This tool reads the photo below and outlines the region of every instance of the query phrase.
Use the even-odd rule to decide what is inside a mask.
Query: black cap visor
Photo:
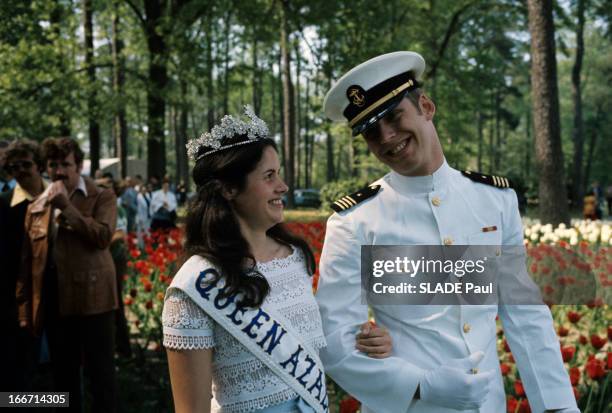
[[[354,137],[365,132],[370,129],[376,126],[379,120],[383,118],[387,114],[396,107],[407,94],[410,90],[406,90],[405,92],[401,93],[385,102],[378,107],[374,110],[372,112],[370,116],[368,116],[358,123],[352,128],[352,136]]]

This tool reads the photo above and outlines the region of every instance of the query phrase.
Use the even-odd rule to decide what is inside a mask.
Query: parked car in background
[[[320,195],[319,190],[311,188],[304,189],[294,189],[294,199],[296,207],[309,207],[318,208],[321,206]],[[287,200],[286,193],[283,197],[283,203],[286,204]]]

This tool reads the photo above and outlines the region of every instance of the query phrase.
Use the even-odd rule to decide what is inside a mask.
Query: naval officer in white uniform
[[[388,328],[393,339],[393,357],[375,360],[366,356],[367,348],[355,349],[355,339],[360,323],[368,314],[367,306],[361,303],[360,246],[368,245],[523,245],[522,226],[515,193],[506,178],[458,172],[446,163],[433,121],[436,106],[418,87],[426,63],[418,53],[396,52],[374,58],[352,69],[332,87],[325,99],[325,113],[331,120],[347,120],[355,135],[362,134],[373,154],[392,171],[369,187],[339,200],[334,204],[335,213],[329,219],[320,265],[320,283],[316,298],[320,307],[327,344],[321,355],[327,373],[342,387],[362,402],[364,411],[380,413],[429,412],[443,413],[460,411],[499,413],[506,412],[506,401],[496,346],[496,315],[500,317],[533,412],[579,412],[567,373],[564,368],[549,308],[542,305],[502,306],[373,306],[376,321]]]

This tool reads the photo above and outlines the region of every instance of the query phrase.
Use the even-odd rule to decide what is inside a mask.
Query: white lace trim
[[[163,346],[169,349],[178,350],[194,350],[209,349],[213,348],[215,344],[214,340],[212,336],[180,336],[164,333],[163,336]]]
[[[287,257],[276,258],[272,260],[264,262],[257,262],[256,267],[260,272],[264,273],[268,273],[276,271],[287,268],[293,264],[297,262],[303,261],[303,255],[300,249],[293,246],[291,246],[293,252]]]
[[[281,392],[256,398],[257,399],[237,402],[222,406],[218,413],[246,413],[256,411],[297,398],[299,395],[289,388],[287,388]]]

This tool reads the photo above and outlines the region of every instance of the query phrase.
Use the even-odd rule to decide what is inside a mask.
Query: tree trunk
[[[597,141],[598,136],[600,132],[600,123],[603,113],[602,106],[598,104],[594,122],[592,122],[590,135],[590,139],[587,156],[585,168],[585,172],[583,176],[583,188],[588,188],[590,179],[590,176],[594,153]]]
[[[488,173],[491,174],[495,173],[494,168],[494,144],[495,124],[492,120],[489,123],[489,158]],[[491,108],[495,109],[495,95],[491,94]]]
[[[49,19],[50,27],[57,39],[62,37],[61,29],[65,23],[64,16],[64,7],[60,0],[54,0]],[[51,132],[51,135],[55,134],[67,137],[71,135],[71,120],[70,111],[65,108],[63,104],[56,107],[59,119],[59,124],[58,129]],[[55,63],[58,68],[60,73],[64,73],[68,71],[65,55],[60,42],[57,54],[55,56]],[[68,95],[71,92],[67,92]]]
[[[294,208],[294,195],[293,197],[294,184],[295,125],[295,114],[293,86],[291,81],[290,64],[290,57],[287,16],[288,0],[280,0],[281,32],[281,40],[280,38],[282,61],[283,93],[283,117],[284,121],[283,130],[284,152],[285,181],[288,187],[287,200],[287,208]]]
[[[301,180],[302,176],[301,171],[303,147],[303,138],[301,124],[301,112],[300,89],[301,60],[299,52],[299,43],[295,42],[296,73],[295,92],[295,97],[296,115],[295,119],[296,125],[296,130],[297,152],[296,161],[294,166],[296,173],[295,181],[296,181],[297,188],[301,188]]]
[[[577,206],[581,204],[583,193],[582,181],[583,145],[584,147],[581,89],[581,73],[584,51],[584,40],[583,36],[584,32],[585,16],[585,4],[584,0],[578,0],[577,5],[577,15],[578,21],[576,27],[576,55],[575,62],[572,69],[572,98],[574,110],[572,137],[574,149],[573,160],[572,194],[573,206]]]
[[[90,174],[92,177],[99,168],[100,164],[100,127],[97,120],[96,97],[96,71],[93,60],[94,56],[93,35],[93,12],[91,0],[82,0],[83,14],[83,25],[85,44],[85,64],[87,69],[88,85],[88,113],[89,135],[90,157],[91,164],[90,169]]]
[[[539,168],[539,212],[542,223],[550,223],[556,226],[563,222],[569,225],[569,215],[564,175],[563,155],[561,147],[557,74],[555,55],[555,45],[552,0],[528,0],[529,29],[531,34],[531,52],[532,62],[531,75],[533,110],[533,117],[535,132],[536,155]]]
[[[533,149],[533,143],[531,137],[531,128],[532,130],[531,118],[529,110],[527,110],[526,117],[526,132],[525,155],[525,162],[523,170],[524,181],[527,187],[527,182],[529,181],[530,175],[531,158],[531,154]]]
[[[213,38],[214,34],[213,29],[212,18],[208,17],[207,19],[207,28],[205,28],[206,48],[206,82],[207,104],[207,123],[209,132],[214,127],[215,121],[215,111],[214,86],[213,71],[214,67],[213,56]]]
[[[478,140],[477,167],[478,171],[482,171],[483,166],[482,162],[483,156],[484,136],[483,127],[484,127],[483,123],[484,117],[480,108],[477,113],[477,118]]]
[[[501,137],[501,101],[500,92],[498,88],[495,93],[495,143],[492,148],[494,155],[494,165],[492,169],[494,174],[498,174],[500,170]]]
[[[175,151],[177,170],[177,183],[182,183],[188,187],[189,181],[188,159],[187,155],[186,146],[188,138],[188,123],[189,105],[187,101],[188,89],[188,84],[184,79],[180,79],[180,94],[181,98],[179,106],[177,108],[179,111],[175,139]]]
[[[166,42],[160,27],[164,23],[161,4],[159,0],[145,0],[146,24],[146,37],[149,54],[147,101],[148,128],[147,135],[147,172],[149,177],[154,176],[161,178],[166,174],[165,141],[165,110],[166,106],[165,91],[168,82],[167,67],[167,57]]]
[[[328,183],[336,180],[336,173],[334,161],[334,143],[333,136],[330,130],[329,122],[327,122],[326,127],[326,147],[327,171],[326,175]],[[331,86],[331,78],[328,77],[328,85],[327,90],[329,90]]]
[[[223,88],[224,86],[223,95],[223,115],[229,114],[229,67],[230,57],[229,53],[230,45],[230,34],[232,15],[232,9],[233,8],[229,7],[226,13],[224,32],[225,41],[224,44],[224,77]]]
[[[305,146],[304,151],[304,188],[311,188],[311,181],[310,177],[311,171],[311,152],[310,148],[311,144],[310,139],[310,121],[309,117],[310,105],[310,85],[311,83],[309,78],[307,78],[306,81],[305,100],[303,121],[304,127],[304,142]]]
[[[125,72],[125,65],[122,53],[123,43],[121,39],[119,26],[120,22],[119,13],[119,2],[115,0],[114,5],[112,23],[112,48],[113,70],[113,87],[116,98],[116,105],[113,126],[115,141],[115,156],[119,158],[119,174],[123,179],[127,174],[127,139],[128,131],[126,117],[124,94]]]
[[[270,85],[271,118],[270,131],[271,137],[275,138],[277,131],[276,126],[277,128],[277,105],[276,101],[277,89],[277,80],[273,68],[272,68],[269,75]],[[275,59],[275,57],[273,56],[269,57],[271,63]],[[272,64],[269,66],[273,66]]]
[[[254,31],[252,42],[252,59],[253,63],[252,88],[252,101],[254,112],[259,115],[261,111],[262,101],[262,75],[259,67],[258,50],[258,45],[259,43],[255,32]]]

